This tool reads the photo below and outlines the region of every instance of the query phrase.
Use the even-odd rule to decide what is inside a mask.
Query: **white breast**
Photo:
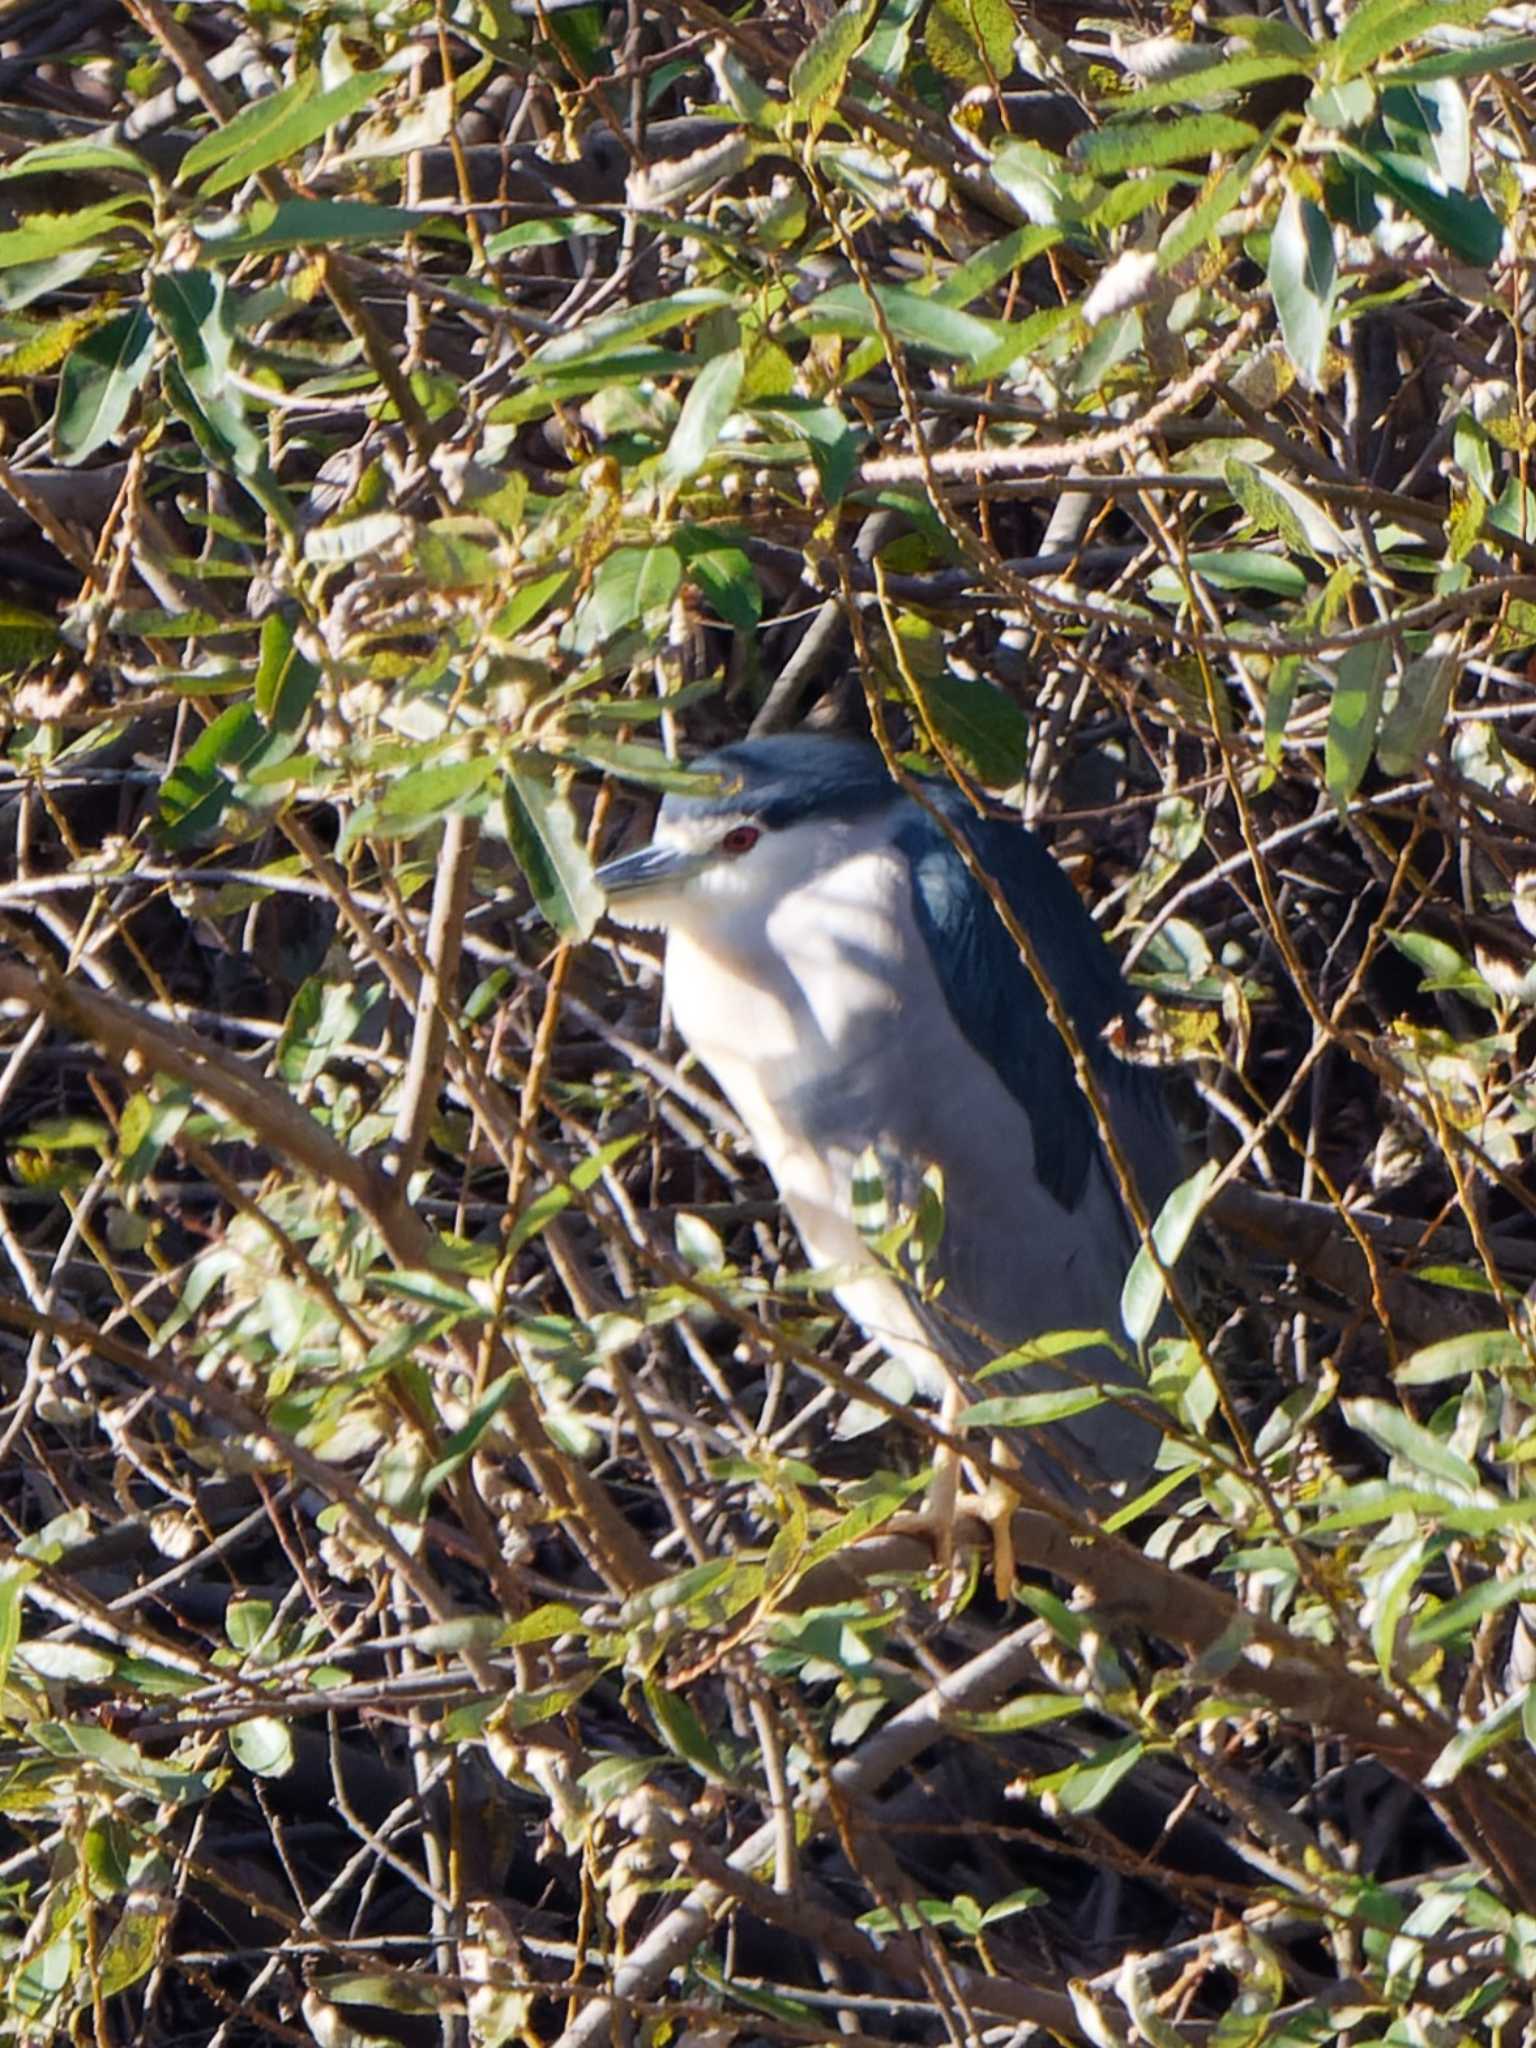
[[[666,944],[666,993],[675,1023],[738,1113],[771,1173],[813,1264],[838,1272],[837,1299],[861,1327],[907,1363],[922,1391],[936,1395],[947,1379],[946,1369],[908,1295],[871,1256],[852,1219],[851,1183],[857,1156],[867,1145],[902,1144],[905,1131],[886,1129],[877,1105],[943,1084],[942,1060],[928,1059],[901,1017],[899,961],[926,963],[926,948],[912,921],[910,873],[884,845],[853,842],[842,861],[778,897],[765,921],[747,906],[738,918],[718,904],[712,917],[675,921]],[[923,1003],[930,1026],[937,1013],[955,1056],[975,1059],[945,1012]]]

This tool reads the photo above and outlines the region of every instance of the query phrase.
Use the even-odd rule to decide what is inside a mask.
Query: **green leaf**
[[[0,233],[0,269],[52,261],[62,252],[99,239],[128,223],[118,218],[125,210],[141,203],[138,195],[126,194],[68,214],[36,214],[24,217],[17,227]]]
[[[788,77],[790,105],[802,120],[829,108],[841,93],[850,63],[864,35],[874,7],[874,0],[848,0],[829,18],[795,62]]]
[[[1503,225],[1483,199],[1445,189],[1436,169],[1417,158],[1394,152],[1375,152],[1352,146],[1346,153],[1362,167],[1370,181],[1426,227],[1443,248],[1461,260],[1481,268],[1490,268],[1498,258],[1503,238]]]
[[[677,790],[694,795],[719,793],[713,779],[669,758],[659,747],[641,742],[612,741],[588,734],[580,738],[579,749],[582,758],[601,771],[663,791]]]
[[[508,843],[544,916],[563,939],[587,940],[603,913],[604,901],[564,786],[525,757],[523,762],[509,767],[503,789],[503,817]]]
[[[254,468],[262,456],[261,446],[245,419],[243,402],[230,377],[233,341],[225,282],[221,274],[205,268],[158,272],[150,280],[149,299],[155,317],[172,342],[184,387],[168,371],[164,388],[196,432],[200,422],[215,436],[214,459],[225,453],[243,472]]]
[[[100,327],[99,308],[85,306],[54,318],[35,321],[5,323],[13,338],[0,343],[0,377],[29,380],[41,377],[56,369],[72,349]]]
[[[1422,1537],[1408,1545],[1392,1563],[1375,1577],[1372,1589],[1371,1643],[1382,1677],[1390,1681],[1393,1675],[1398,1639],[1398,1626],[1407,1608],[1420,1575],[1430,1558],[1431,1545],[1429,1537]]]
[[[349,244],[396,244],[407,234],[429,232],[440,234],[452,231],[454,223],[436,211],[330,198],[256,202],[233,233],[203,233],[201,238],[209,256],[223,258],[309,246],[333,247]]]
[[[577,236],[605,236],[617,232],[616,222],[597,215],[577,213],[560,219],[522,221],[486,239],[485,248],[487,256],[493,260],[501,255],[518,250],[561,243]]]
[[[1015,230],[987,245],[946,276],[932,296],[942,304],[963,308],[1039,255],[1060,243],[1063,234],[1059,227],[1029,225]]]
[[[1498,37],[1475,46],[1441,51],[1429,56],[1413,60],[1383,74],[1383,83],[1420,83],[1481,76],[1524,68],[1536,60],[1536,36]]]
[[[683,557],[676,547],[665,545],[652,547],[623,547],[613,550],[598,567],[589,589],[561,640],[578,654],[592,651],[671,604],[683,578]]]
[[[450,591],[483,589],[501,582],[503,565],[495,548],[486,544],[486,530],[483,522],[468,514],[431,521],[418,526],[412,540],[411,568],[422,585],[428,589]]]
[[[1306,108],[1307,115],[1321,127],[1340,132],[1347,132],[1363,127],[1371,119],[1376,107],[1376,91],[1368,79],[1358,79],[1351,82],[1317,88],[1309,98]]]
[[[1072,144],[1072,158],[1097,178],[1119,177],[1130,171],[1209,158],[1215,154],[1236,151],[1258,141],[1260,132],[1249,123],[1218,113],[1191,115],[1171,122],[1122,122],[1078,137]]]
[[[321,678],[321,670],[300,651],[289,619],[281,612],[273,612],[262,623],[259,662],[253,695],[256,707],[271,733],[286,735],[296,734],[303,726]]]
[[[1127,1737],[1117,1743],[1106,1746],[1085,1762],[1049,1776],[1032,1778],[1030,1788],[1033,1795],[1050,1792],[1061,1809],[1070,1814],[1081,1815],[1094,1811],[1134,1769],[1144,1752],[1144,1745],[1136,1737]]]
[[[686,577],[700,589],[717,616],[741,632],[754,633],[762,613],[762,592],[751,560],[743,550],[730,546],[708,544],[713,538],[700,528],[699,537],[705,544],[696,551],[689,545],[684,556]],[[692,538],[686,531],[677,536],[680,545]]]
[[[1224,478],[1236,501],[1261,530],[1275,532],[1292,550],[1325,559],[1350,553],[1346,538],[1325,512],[1289,479],[1235,457],[1225,464]]]
[[[658,1731],[670,1749],[707,1779],[717,1783],[729,1783],[729,1778],[713,1745],[689,1702],[682,1695],[650,1680],[642,1689]]]
[[[1191,553],[1188,559],[1191,573],[1218,589],[1254,589],[1296,601],[1304,597],[1309,586],[1306,571],[1285,555],[1249,549],[1234,548]],[[1186,597],[1184,581],[1175,568],[1166,564],[1155,570],[1145,585],[1148,594],[1165,603],[1182,603]]]
[[[715,448],[727,419],[734,410],[745,373],[746,353],[738,347],[707,361],[690,389],[660,464],[663,482],[675,488],[698,472]]]
[[[63,366],[53,424],[53,445],[60,461],[69,466],[83,461],[116,436],[124,421],[153,361],[156,336],[155,326],[144,308],[137,308],[108,320],[74,348]]]
[[[905,287],[876,287],[875,297],[895,340],[946,359],[975,364],[992,359],[1008,336],[1007,324],[983,320]],[[855,339],[878,337],[880,331],[868,296],[858,284],[846,284],[823,293],[796,316],[798,325],[813,334],[829,333]]]
[[[1314,391],[1321,388],[1323,367],[1331,331],[1338,276],[1332,225],[1319,206],[1293,189],[1287,192],[1270,241],[1269,282],[1287,351],[1305,387]]]
[[[0,307],[9,312],[19,311],[48,294],[63,290],[90,272],[106,252],[101,242],[94,241],[66,250],[56,256],[33,262],[20,263],[7,270],[0,270]]]
[[[466,1422],[443,1441],[440,1456],[422,1475],[413,1495],[420,1511],[424,1511],[438,1487],[463,1466],[523,1380],[522,1367],[514,1367],[501,1375],[489,1385],[472,1410]],[[459,1619],[476,1623],[490,1621],[493,1640],[483,1645],[488,1648],[501,1637],[501,1625],[491,1616],[466,1616]],[[452,1646],[440,1641],[430,1647],[440,1652]]]
[[[1405,931],[1389,934],[1392,945],[1422,970],[1425,977],[1423,987],[1427,990],[1458,990],[1471,994],[1480,990],[1486,993],[1486,983],[1462,953],[1448,943],[1423,932]]]
[[[274,1054],[273,1066],[277,1077],[295,1089],[309,1087],[327,1068],[341,1047],[350,1044],[379,990],[361,991],[353,982],[314,975],[303,982],[291,1001]]]
[[[496,1647],[517,1647],[553,1640],[565,1635],[586,1635],[590,1627],[589,1618],[576,1608],[565,1603],[555,1602],[542,1605],[515,1621],[504,1623],[497,1633]]]
[[[664,299],[627,307],[596,317],[571,331],[545,342],[529,360],[526,373],[557,368],[567,371],[605,358],[668,329],[682,326],[693,318],[736,303],[732,292],[701,286]]]
[[[1299,57],[1276,53],[1217,58],[1200,68],[1180,72],[1170,78],[1136,83],[1134,105],[1136,112],[1163,107],[1184,107],[1193,102],[1234,93],[1279,77],[1310,75],[1311,66]]]
[[[1337,662],[1325,746],[1325,777],[1329,793],[1342,811],[1361,784],[1375,747],[1386,677],[1391,661],[1391,652],[1385,638],[1347,649]]]
[[[225,1633],[230,1646],[244,1654],[250,1654],[266,1646],[270,1655],[275,1652],[275,1644],[269,1642],[276,1611],[272,1603],[266,1600],[251,1598],[231,1600],[225,1611]]]
[[[924,32],[924,49],[935,70],[964,89],[1002,83],[1015,69],[1014,41],[1016,26],[1007,0],[931,0]]]
[[[154,1171],[166,1145],[174,1141],[193,1109],[192,1096],[182,1089],[167,1089],[158,1099],[139,1092],[129,1098],[120,1117],[117,1136],[120,1171],[129,1184],[145,1181]]]
[[[238,767],[263,745],[266,733],[250,703],[238,703],[225,711],[199,735],[162,782],[157,808],[157,829],[164,844],[173,851],[197,842],[214,832],[232,795],[232,784],[222,771],[225,766]]]
[[[868,1483],[869,1491],[833,1527],[822,1530],[795,1560],[792,1540],[783,1545],[800,1571],[809,1572],[825,1560],[849,1550],[890,1519],[925,1481],[922,1474],[896,1474],[880,1471]],[[770,1569],[769,1580],[776,1574]]]
[[[144,161],[130,150],[117,144],[82,138],[37,145],[0,170],[0,183],[31,175],[52,175],[98,171],[110,171],[135,176],[148,183],[149,171]]]
[[[1185,189],[1188,181],[1185,173],[1168,169],[1162,169],[1114,183],[1086,213],[1084,224],[1095,229],[1102,235],[1107,235],[1142,214],[1160,207],[1169,194]],[[1052,231],[1058,240],[1063,230],[1059,228]]]
[[[1481,1620],[1515,1601],[1528,1602],[1536,1593],[1536,1576],[1527,1573],[1500,1580],[1486,1580],[1431,1613],[1422,1614],[1411,1629],[1410,1642],[1414,1648],[1424,1648],[1469,1632]]]
[[[185,181],[258,143],[266,134],[281,127],[292,114],[314,97],[320,82],[318,72],[311,68],[289,85],[249,103],[224,124],[214,128],[192,145],[182,160],[178,176]]]
[[[641,1134],[632,1134],[601,1146],[575,1169],[568,1182],[555,1183],[524,1204],[507,1238],[506,1251],[509,1257],[539,1235],[553,1218],[569,1207],[576,1194],[591,1185],[641,1141]]]
[[[981,1931],[982,1921],[977,1901],[963,1896],[953,1901],[925,1898],[910,1901],[897,1908],[881,1907],[860,1915],[855,1923],[858,1928],[871,1934],[951,1928],[972,1938]]]
[[[1507,1700],[1479,1723],[1458,1733],[1447,1742],[1425,1773],[1422,1781],[1425,1791],[1434,1790],[1451,1783],[1470,1764],[1513,1739],[1521,1731],[1522,1719],[1531,1695],[1531,1688],[1523,1688],[1515,1696]]]
[[[245,108],[214,135],[203,138],[184,158],[179,177],[184,181],[211,167],[200,188],[206,199],[235,187],[260,171],[287,161],[324,135],[328,129],[364,108],[390,81],[377,71],[356,74],[328,92],[317,92],[318,74],[310,71],[292,85]]]
[[[15,676],[50,659],[63,643],[57,623],[46,615],[21,606],[0,601],[0,676]]]
[[[99,329],[101,323],[95,309],[84,307],[52,319],[30,322],[5,323],[15,335],[14,339],[0,344],[0,377],[31,380],[44,376],[57,368],[75,347]]]
[[[366,2005],[404,2014],[434,2014],[453,2001],[454,1993],[444,1984],[408,1978],[401,1974],[368,1973],[360,1971],[337,1975],[315,1973],[310,1982],[320,1998],[338,2006]],[[322,2034],[331,2048],[396,2048],[396,2044],[337,2027],[328,2017]],[[321,2038],[321,2028],[315,2027],[316,2038]]]
[[[1409,1474],[1475,1497],[1483,1490],[1476,1466],[1392,1403],[1372,1398],[1342,1401],[1341,1408],[1350,1425],[1369,1437],[1395,1461],[1407,1467]]]
[[[1506,1329],[1472,1332],[1436,1342],[1414,1352],[1394,1375],[1399,1386],[1434,1385],[1449,1379],[1485,1373],[1497,1380],[1510,1373],[1527,1373],[1531,1368],[1531,1361],[1516,1335]]]
[[[965,767],[986,785],[1005,788],[1021,780],[1027,768],[1030,728],[1024,712],[1001,688],[981,677],[963,677],[946,668],[921,686],[921,702],[937,733],[959,754]]]
[[[1165,276],[1201,247],[1219,242],[1224,219],[1238,204],[1250,178],[1253,162],[1259,151],[1247,152],[1223,172],[1209,176],[1199,197],[1181,214],[1171,222],[1159,240],[1157,258],[1159,272]]]
[[[992,175],[1001,188],[1008,193],[1031,223],[1070,231],[1078,226],[1085,208],[1094,209],[1104,197],[1091,180],[1067,164],[1060,156],[1031,142],[1011,137],[995,147],[992,157]]]
[[[1406,776],[1417,772],[1425,756],[1442,736],[1460,666],[1455,640],[1447,636],[1408,661],[1395,688],[1389,683],[1377,741],[1377,759],[1385,774]]]
[[[1323,49],[1323,62],[1327,74],[1342,81],[1353,78],[1387,54],[1419,38],[1429,30],[1441,26],[1476,27],[1493,11],[1498,0],[1366,0],[1366,4],[1353,7],[1336,41]]]
[[[1172,1191],[1153,1225],[1152,1239],[1164,1267],[1171,1269],[1177,1262],[1200,1215],[1210,1189],[1220,1169],[1218,1161],[1209,1160]],[[1164,1302],[1164,1281],[1145,1243],[1137,1253],[1124,1284],[1121,1300],[1121,1321],[1126,1332],[1134,1344],[1141,1344],[1149,1337]]]
[[[37,1676],[56,1683],[99,1685],[113,1675],[115,1660],[110,1654],[87,1645],[50,1640],[35,1640],[20,1643],[15,1652],[15,1664]]]
[[[412,837],[453,813],[473,808],[495,771],[495,761],[483,754],[470,757],[434,762],[406,771],[380,799],[354,814],[344,839],[347,846],[366,832],[384,838]]]
[[[1038,1364],[1083,1351],[1106,1347],[1119,1352],[1121,1348],[1107,1331],[1100,1329],[1068,1329],[1048,1332],[994,1358],[971,1376],[979,1382],[1007,1373],[1016,1373]]]
[[[406,538],[412,531],[410,522],[399,511],[388,510],[363,514],[311,529],[304,537],[303,552],[305,559],[328,565],[341,565],[380,554]]]
[[[862,57],[863,65],[887,83],[899,78],[906,64],[910,50],[911,29],[922,10],[923,0],[885,0]]]
[[[231,1726],[229,1732],[230,1748],[240,1763],[254,1775],[265,1777],[282,1777],[293,1767],[295,1755],[291,1732],[286,1722],[271,1716],[256,1716]]]
[[[1057,1389],[1030,1395],[993,1397],[970,1405],[957,1417],[958,1423],[968,1428],[988,1429],[1037,1427],[1060,1421],[1102,1405],[1107,1397],[1098,1387],[1085,1387]]]
[[[1447,1288],[1455,1291],[1475,1294],[1485,1298],[1496,1298],[1498,1291],[1481,1268],[1467,1263],[1443,1262],[1433,1262],[1414,1268],[1412,1277],[1421,1284]]]
[[[1052,1723],[1080,1713],[1084,1703],[1074,1693],[1021,1693],[1011,1698],[1001,1708],[987,1712],[952,1711],[952,1725],[978,1736],[1008,1735]]]
[[[824,498],[830,508],[838,504],[851,481],[857,461],[858,438],[838,407],[785,394],[751,409],[763,421],[779,424],[806,441]]]

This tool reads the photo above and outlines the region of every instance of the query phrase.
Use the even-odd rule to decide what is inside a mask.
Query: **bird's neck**
[[[699,930],[686,920],[673,925],[668,938],[666,988],[674,1019],[692,1049],[734,1099],[738,1071],[749,1067],[772,1100],[868,1059],[899,1015],[898,987],[891,965],[900,952],[902,916],[910,920],[910,882],[895,857],[883,848],[861,850],[802,887],[786,892],[767,916],[713,917]]]

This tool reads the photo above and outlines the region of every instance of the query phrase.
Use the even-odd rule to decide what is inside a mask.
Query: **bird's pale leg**
[[[933,1476],[922,1519],[933,1530],[937,1562],[947,1576],[954,1562],[960,1475],[958,1454],[946,1444],[939,1447],[935,1457]],[[953,1437],[966,1397],[956,1379],[946,1374],[945,1389],[940,1410],[940,1425],[947,1437]]]
[[[965,1511],[989,1530],[992,1539],[993,1579],[998,1599],[1007,1600],[1012,1594],[1017,1563],[1012,1538],[1012,1517],[1018,1502],[1011,1488],[995,1478],[967,1496]],[[935,1542],[936,1562],[946,1574],[953,1564],[956,1552],[962,1470],[960,1455],[946,1444],[936,1453],[933,1476],[921,1519]],[[959,1418],[971,1397],[957,1380],[948,1377],[938,1420],[947,1438],[959,1434]],[[988,1451],[993,1464],[1012,1467],[1018,1462],[1006,1445],[994,1440]]]
[[[1012,1533],[1013,1516],[1018,1504],[1014,1491],[1001,1478],[991,1478],[977,1503],[981,1517],[991,1531],[994,1586],[999,1601],[1005,1601],[1012,1597],[1016,1572],[1016,1557]],[[1019,1462],[1009,1446],[1000,1439],[994,1439],[989,1453],[993,1466],[1015,1468]]]

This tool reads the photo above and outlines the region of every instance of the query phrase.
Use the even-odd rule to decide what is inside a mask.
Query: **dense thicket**
[[[78,0],[0,11],[0,1144],[0,2040],[124,2042],[866,2041],[1435,2042],[1521,2038],[1536,1958],[1531,1520],[1536,716],[1531,103],[1536,10],[1456,0],[1026,9],[1001,0],[854,0],[728,15],[696,0],[546,10],[517,0]],[[913,1513],[937,1439],[924,1410],[840,1429],[854,1347],[723,1108],[661,1027],[652,952],[601,927],[591,857],[626,837],[696,746],[805,721],[877,732],[908,765],[964,775],[1048,836],[1148,998],[1145,1055],[1167,1065],[1206,1215],[1150,1363],[1168,1434],[1156,1485],[1099,1528],[1014,1485],[1017,1582],[994,1584],[992,1537],[968,1519],[953,1557]]]

